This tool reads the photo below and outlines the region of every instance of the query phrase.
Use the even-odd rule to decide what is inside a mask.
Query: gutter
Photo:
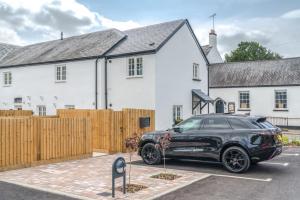
[[[105,76],[104,78],[105,84],[104,82],[105,92],[105,109],[108,109],[108,89],[107,78],[108,80],[107,75],[108,77],[107,68],[107,57],[104,57],[105,61],[104,72]]]

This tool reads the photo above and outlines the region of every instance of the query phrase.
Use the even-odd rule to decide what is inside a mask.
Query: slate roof
[[[18,48],[6,55],[0,62],[0,67],[26,65],[70,60],[88,58],[92,58],[105,55],[112,57],[127,54],[131,54],[157,51],[183,24],[188,21],[184,19],[172,21],[128,30],[123,32],[116,29],[111,29],[87,34],[65,38],[62,40],[56,40],[30,45]]]
[[[57,40],[40,43],[26,46],[18,48],[10,53],[1,60],[0,61],[0,66],[7,66],[24,65],[29,64],[51,62],[55,61],[75,59],[95,57],[100,56],[107,52],[113,46],[125,37],[124,33],[116,29],[110,29],[108,30],[100,31],[92,33],[66,38],[62,40]]]
[[[205,46],[201,46],[206,56],[207,56],[212,48],[212,46],[208,45],[203,45]]]
[[[20,47],[17,46],[3,43],[0,43],[0,61],[9,53],[14,50]]]
[[[155,51],[159,49],[172,35],[174,33],[187,21],[183,19],[178,20],[157,24],[128,30],[123,32],[128,36],[125,40],[119,45],[106,55],[110,56],[114,56],[126,54],[133,54],[137,52],[144,52]]]
[[[290,58],[275,60],[257,61],[239,62],[225,63],[213,64],[209,66],[210,82],[210,88],[219,88],[242,87],[252,87],[275,86],[285,86],[300,85],[300,56],[295,58]]]

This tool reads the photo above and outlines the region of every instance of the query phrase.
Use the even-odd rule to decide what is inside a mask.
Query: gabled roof
[[[207,56],[212,48],[212,46],[208,45],[203,45],[205,46],[201,46],[206,56]]]
[[[18,48],[12,51],[1,60],[0,61],[0,67],[5,67],[29,65],[36,64],[60,62],[75,60],[89,59],[104,56],[111,57],[115,57],[135,54],[148,53],[155,53],[186,23],[208,65],[208,61],[196,37],[193,32],[188,20],[182,19],[173,21],[157,24],[128,30],[122,32],[116,29],[112,29],[66,38],[62,40],[56,40],[30,45]]]
[[[209,70],[210,78],[209,76],[210,83],[209,81],[210,88],[219,88],[242,87],[250,87],[283,86],[287,86],[300,85],[300,56],[295,58],[290,58],[274,60],[256,61],[238,62],[224,63],[214,64],[210,65]]]
[[[3,43],[0,43],[0,61],[11,52],[16,49],[20,47],[17,46]]]
[[[110,29],[108,30],[100,31],[92,33],[66,38],[62,40],[57,40],[40,43],[22,47],[18,48],[12,52],[0,61],[0,66],[11,66],[26,65],[38,63],[44,63],[58,61],[63,61],[76,59],[89,58],[100,56],[104,54],[120,41],[125,38],[125,34],[117,29]]]
[[[186,20],[182,19],[173,21],[152,25],[139,28],[131,29],[123,32],[128,36],[125,40],[119,45],[106,55],[109,56],[118,56],[126,54],[133,54],[143,52],[157,51],[173,34],[185,24]]]

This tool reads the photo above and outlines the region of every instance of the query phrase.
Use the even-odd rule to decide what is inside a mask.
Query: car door
[[[219,153],[222,147],[224,141],[228,140],[230,137],[232,130],[232,129],[226,118],[221,116],[219,117],[210,117],[203,119],[202,124],[202,125],[197,133],[198,134],[198,138],[201,138],[201,142],[198,142],[198,148],[197,146],[198,151],[196,156],[203,159],[203,160],[214,161],[218,161],[219,159]]]
[[[198,132],[201,126],[201,123],[202,119],[198,117],[194,117],[186,120],[174,127],[173,131],[171,134],[171,143],[167,151],[166,150],[166,155],[170,156],[189,157],[194,157],[196,144],[197,143],[199,138],[197,138],[198,136],[197,132]]]

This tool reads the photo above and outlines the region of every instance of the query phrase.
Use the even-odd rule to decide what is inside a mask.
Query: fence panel
[[[107,152],[111,153],[114,152],[125,152],[124,143],[124,139],[131,137],[135,134],[141,135],[145,132],[152,131],[155,129],[155,110],[133,109],[124,109],[121,111],[114,111],[110,109],[106,110],[87,110],[81,109],[77,110],[70,110],[67,109],[63,110],[58,110],[57,113],[60,118],[70,117],[73,118],[80,118],[82,117],[91,119],[92,134],[93,140],[93,147],[94,151]],[[139,127],[139,117],[150,117],[150,127],[144,128]]]
[[[0,117],[7,117],[22,116],[32,116],[33,114],[34,113],[30,110],[0,110]]]
[[[39,118],[35,117],[29,118],[18,118],[14,119],[10,117],[8,118],[0,118],[0,171],[17,168],[25,167],[43,163],[47,163],[55,161],[68,160],[73,158],[77,158],[91,156],[92,152],[91,123],[89,119],[83,118],[70,119],[66,118],[61,119],[57,118]]]

